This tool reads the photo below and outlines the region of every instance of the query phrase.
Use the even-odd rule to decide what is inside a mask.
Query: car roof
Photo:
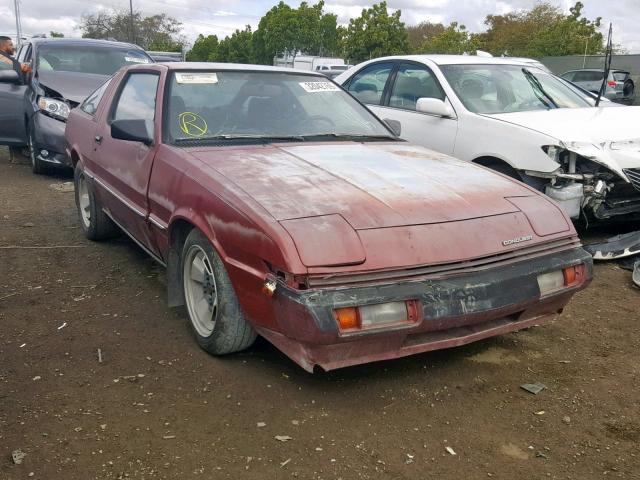
[[[297,69],[261,65],[245,64],[222,63],[206,62],[172,62],[163,64],[168,70],[206,70],[229,71],[246,71],[271,72],[294,73],[311,75],[326,79],[327,78],[323,75],[311,70]],[[145,68],[137,65],[129,68]]]
[[[605,69],[591,68],[587,68],[583,69],[579,69],[571,70],[564,73],[583,72],[594,72],[603,73]],[[630,73],[628,70],[618,69],[611,68],[609,72],[622,73]]]
[[[399,60],[428,61],[432,62],[438,65],[467,64],[485,64],[508,65],[517,65],[530,64],[533,59],[525,59],[505,57],[485,57],[473,55],[445,55],[435,54],[433,55],[409,55],[382,57],[375,59],[375,61],[386,60]]]
[[[62,45],[93,45],[98,46],[128,48],[133,49],[144,50],[137,45],[130,43],[98,39],[76,38],[32,38],[32,39],[27,40],[35,45],[55,44]]]

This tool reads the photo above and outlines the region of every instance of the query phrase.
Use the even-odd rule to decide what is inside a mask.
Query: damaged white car
[[[461,159],[481,164],[525,182],[555,199],[572,219],[583,217],[588,222],[611,219],[618,216],[640,213],[640,107],[597,108],[576,88],[569,83],[537,67],[512,59],[434,55],[378,58],[358,65],[335,79],[339,83],[383,119],[400,121],[402,138]]]

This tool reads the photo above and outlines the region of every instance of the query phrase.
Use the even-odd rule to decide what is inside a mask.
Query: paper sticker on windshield
[[[218,78],[216,73],[189,73],[179,72],[174,75],[178,84],[218,84]]]
[[[340,88],[336,85],[330,82],[320,81],[314,81],[310,82],[299,82],[300,86],[306,91],[310,93],[323,92],[329,92],[340,91]]]
[[[125,61],[131,63],[138,63],[145,64],[149,63],[149,60],[147,58],[141,57],[137,57],[125,56]]]

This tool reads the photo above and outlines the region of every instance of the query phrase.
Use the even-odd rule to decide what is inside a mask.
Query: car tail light
[[[579,265],[565,268],[562,270],[558,270],[538,275],[537,279],[541,295],[543,296],[560,290],[564,288],[579,285],[584,281],[585,269],[584,263]]]
[[[612,87],[616,87],[617,86],[617,82],[614,80],[611,80],[607,81],[608,86]]]
[[[341,331],[351,332],[370,329],[415,323],[418,321],[418,302],[414,300],[402,302],[393,302],[355,307],[340,308],[335,310],[335,317]]]

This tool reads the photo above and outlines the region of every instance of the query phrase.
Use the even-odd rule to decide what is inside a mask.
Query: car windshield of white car
[[[486,114],[496,114],[560,108],[582,108],[591,106],[585,99],[559,79],[537,68],[514,65],[445,65],[441,68],[453,90],[467,109],[475,113]]]
[[[281,72],[247,71],[213,71],[192,70],[174,72],[170,79],[168,104],[164,116],[165,142],[170,143],[182,143],[232,140],[238,142],[253,140],[268,141],[303,141],[346,140],[367,141],[396,140],[392,133],[385,125],[341,88],[324,76]]]
[[[124,66],[131,65],[153,63],[151,59],[144,51],[127,48],[116,48],[108,46],[99,46],[80,44],[68,44],[61,42],[55,42],[50,45],[46,44],[39,47],[38,52],[36,69],[40,72],[46,71],[69,72],[110,76]]]

